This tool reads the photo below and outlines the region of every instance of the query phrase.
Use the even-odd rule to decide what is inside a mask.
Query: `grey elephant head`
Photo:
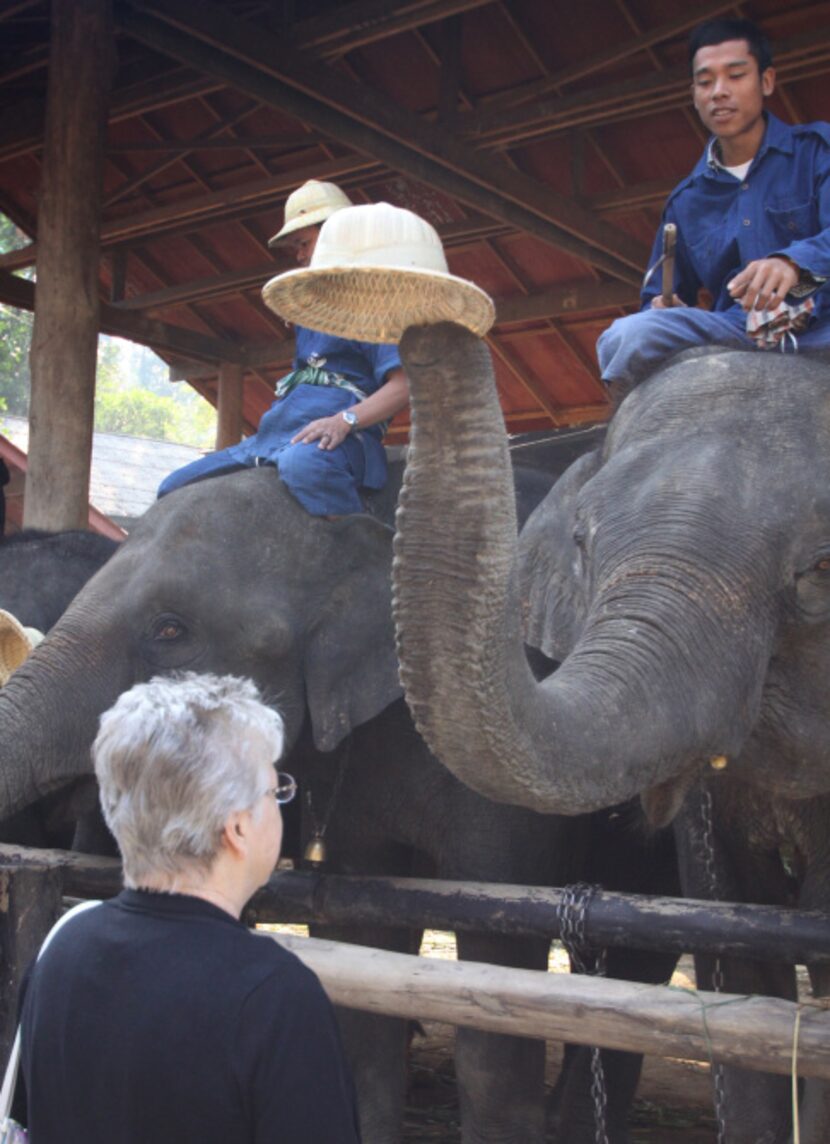
[[[295,741],[308,711],[315,746],[329,752],[356,726],[374,717],[400,695],[390,607],[391,528],[366,515],[333,521],[310,517],[281,485],[273,469],[258,469],[190,486],[154,505],[108,564],[85,587],[50,634],[0,692],[1,818],[91,771],[89,751],[100,713],[134,682],[178,670],[216,671],[251,677],[284,714],[288,747]]]
[[[678,360],[636,388],[621,405],[601,451],[578,461],[529,520],[519,548],[505,479],[506,441],[486,347],[457,326],[411,328],[400,346],[412,387],[414,430],[396,538],[395,605],[402,679],[419,728],[436,755],[465,782],[490,797],[546,811],[576,814],[650,791],[649,806],[658,821],[671,817],[684,791],[711,759],[727,758],[730,773],[796,798],[830,790],[830,449],[830,369],[802,358],[733,352]],[[562,666],[540,685],[529,675],[521,650],[523,636]],[[439,539],[425,525],[437,511],[447,522]]]

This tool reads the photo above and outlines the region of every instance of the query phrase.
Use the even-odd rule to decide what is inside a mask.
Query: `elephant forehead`
[[[667,441],[709,432],[737,441],[757,442],[759,448],[768,448],[771,441],[785,443],[799,436],[827,443],[830,438],[830,361],[750,351],[716,354],[669,364],[635,388],[622,404],[611,426],[606,445],[607,456],[631,441],[647,441],[656,437]]]

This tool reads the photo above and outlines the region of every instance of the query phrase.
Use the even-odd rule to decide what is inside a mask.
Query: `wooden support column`
[[[242,367],[238,364],[223,361],[220,365],[218,384],[216,444],[217,451],[240,442],[242,435],[242,409],[243,387]]]
[[[114,59],[111,0],[52,0],[50,65],[38,230],[37,288],[31,355],[30,437],[24,520],[26,526],[50,529],[87,528],[97,344],[99,325],[98,275],[101,190],[107,110]]]
[[[38,952],[43,940],[60,913],[62,880],[62,871],[49,863],[20,865],[13,861],[3,861],[0,870],[0,947],[2,954],[0,965],[0,1059],[7,1061],[17,1024],[17,1002],[23,974]]]

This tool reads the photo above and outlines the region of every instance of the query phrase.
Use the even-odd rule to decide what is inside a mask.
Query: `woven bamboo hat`
[[[333,183],[314,180],[309,180],[290,195],[286,201],[283,228],[267,242],[269,248],[276,246],[285,238],[295,231],[323,223],[334,213],[352,205],[351,201],[343,191]]]
[[[350,339],[397,344],[407,326],[451,321],[464,326],[482,337],[494,323],[495,311],[491,298],[473,283],[450,274],[440,239],[433,226],[412,212],[384,203],[348,207],[335,213],[322,227],[309,267],[284,273],[267,282],[262,292],[266,304],[284,319],[311,329]]]
[[[4,686],[13,672],[23,663],[33,649],[43,638],[43,634],[36,629],[24,627],[10,612],[0,609],[0,686]]]

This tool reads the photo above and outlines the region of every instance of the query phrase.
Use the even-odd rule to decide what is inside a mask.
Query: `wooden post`
[[[239,364],[223,361],[220,365],[218,385],[216,445],[217,451],[240,442],[242,435],[242,405],[243,391],[242,368]]]
[[[53,865],[19,865],[9,862],[0,866],[0,947],[2,951],[2,967],[0,971],[0,1060],[7,1061],[17,1023],[17,1005],[21,981],[27,967],[37,954],[43,940],[60,913],[62,880],[61,870]]]
[[[111,0],[52,0],[50,65],[38,228],[37,290],[31,353],[30,437],[24,521],[27,526],[51,529],[87,527],[97,344],[99,324],[98,270],[101,191],[107,109],[114,58]]]

